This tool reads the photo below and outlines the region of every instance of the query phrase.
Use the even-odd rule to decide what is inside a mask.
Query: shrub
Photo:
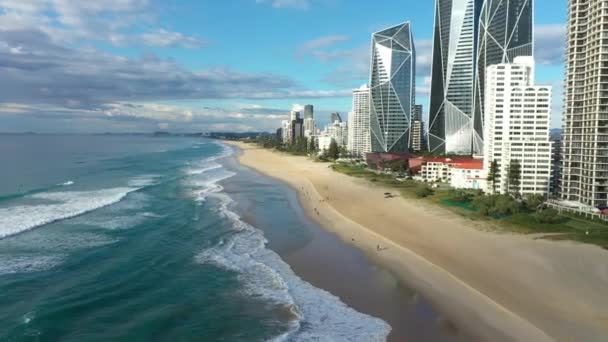
[[[539,208],[545,201],[545,200],[544,196],[537,194],[533,194],[535,195],[527,195],[524,201],[525,205],[528,210],[533,212],[539,210]]]
[[[549,224],[553,224],[562,222],[565,219],[559,215],[558,211],[552,208],[546,208],[541,210],[540,210],[535,213],[534,216],[537,222],[542,223]]]
[[[430,187],[423,185],[416,187],[415,193],[418,198],[425,198],[432,195],[433,194],[433,190]]]
[[[510,215],[519,213],[522,209],[521,203],[516,200],[508,195],[499,195],[496,200],[494,207],[494,213],[492,214],[499,215]]]
[[[473,199],[473,195],[471,193],[461,190],[455,190],[453,189],[448,192],[446,199],[449,201],[459,203],[469,203]]]
[[[492,195],[488,196],[480,195],[473,198],[473,207],[477,209],[482,215],[489,216],[500,216],[511,215],[519,213],[522,211],[522,204],[508,195]]]

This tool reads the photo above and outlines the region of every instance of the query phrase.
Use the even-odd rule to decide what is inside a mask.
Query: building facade
[[[608,206],[608,63],[608,42],[606,38],[605,29],[608,22],[608,14],[606,10],[607,1],[570,0],[567,31],[565,88],[565,102],[563,124],[563,138],[561,194],[562,199],[573,201],[595,208]]]
[[[448,153],[470,153],[472,148],[473,130],[473,102],[475,74],[475,58],[477,53],[476,44],[478,36],[479,15],[483,0],[435,0],[435,16],[433,42],[430,103],[429,112],[429,131],[428,141],[430,151]]]
[[[415,103],[415,62],[416,56],[410,22],[407,22],[372,34],[370,82],[370,126],[372,151],[376,152],[395,153],[407,152],[409,148],[412,111]]]
[[[475,81],[474,88],[473,140],[472,142],[473,152],[477,154],[482,153],[484,144],[485,92],[486,71],[489,66],[502,63],[511,63],[519,56],[533,56],[533,29],[534,25],[533,16],[533,0],[485,0],[482,6],[479,19],[479,30],[477,48]]]
[[[534,84],[534,62],[532,57],[516,57],[514,62],[489,66],[486,73],[485,129],[484,168],[488,174],[492,163],[496,160],[498,167],[498,178],[494,184],[488,184],[488,192],[506,193],[525,195],[532,194],[548,195],[550,187],[552,154],[552,143],[549,136],[551,101],[551,86],[538,86]],[[519,185],[513,184],[509,177],[510,166],[520,164]]]
[[[348,133],[348,149],[353,155],[361,157],[367,153],[371,152],[370,121],[370,92],[368,87],[365,85],[353,91],[353,96],[352,111],[349,115],[348,124],[349,122]]]
[[[423,150],[425,146],[424,128],[424,124],[422,120],[423,112],[423,105],[415,105],[414,108],[411,121],[411,132],[410,136],[411,138],[410,147],[413,152],[419,152]]]
[[[561,132],[557,133],[551,132],[550,137],[552,144],[552,172],[550,184],[550,194],[553,196],[558,197],[560,193],[561,174],[562,162],[562,147]]]

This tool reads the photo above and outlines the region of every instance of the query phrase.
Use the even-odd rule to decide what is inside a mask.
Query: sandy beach
[[[287,183],[299,192],[300,201],[307,214],[326,229],[364,251],[366,255],[392,272],[397,279],[425,296],[438,311],[483,341],[604,341],[608,339],[608,252],[598,247],[571,242],[536,240],[529,236],[493,233],[484,228],[481,223],[468,220],[444,209],[411,199],[398,198],[384,199],[384,193],[391,190],[335,172],[325,163],[315,163],[305,158],[282,154],[241,143],[230,143],[244,150],[239,160],[244,165]]]

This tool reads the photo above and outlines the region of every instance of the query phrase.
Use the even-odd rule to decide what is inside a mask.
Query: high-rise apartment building
[[[498,193],[516,193],[521,195],[536,194],[548,195],[550,187],[552,154],[552,143],[549,136],[549,131],[551,104],[551,86],[538,86],[534,84],[534,61],[532,57],[516,57],[513,63],[503,63],[488,67],[486,75],[485,124],[484,168],[488,173],[493,160],[498,163],[498,178],[494,185]],[[510,168],[519,165],[519,176],[514,179],[509,176]],[[488,191],[492,191],[492,185],[489,181]]]
[[[285,144],[289,142],[290,138],[290,130],[291,132],[290,125],[290,121],[288,120],[282,120],[281,123],[281,142]]]
[[[473,92],[475,76],[475,63],[479,18],[479,14],[483,0],[435,0],[435,17],[433,43],[432,70],[429,117],[429,149],[433,152],[462,153],[470,153],[472,148],[473,130]]]
[[[423,105],[415,105],[414,108],[411,121],[411,135],[410,133],[411,141],[410,146],[411,150],[415,152],[419,152],[423,150],[424,146],[424,130],[422,117],[423,115]]]
[[[562,144],[563,148],[562,156],[563,160],[561,187],[561,197],[566,200],[575,201],[591,207],[602,207],[608,205],[608,62],[608,44],[605,31],[608,21],[607,2],[594,0],[570,0],[567,31],[565,97]]]
[[[361,87],[353,91],[353,98],[352,111],[349,115],[348,122],[348,150],[354,155],[359,156],[363,156],[367,153],[371,152],[370,124],[370,91],[366,84]]]
[[[415,62],[416,56],[410,22],[406,22],[372,34],[370,89],[371,96],[370,127],[373,152],[399,153],[409,151],[411,116],[415,99]]]
[[[512,63],[517,56],[533,56],[533,0],[485,0],[482,6],[479,19],[479,28],[477,48],[474,94],[473,137],[472,145],[474,153],[481,153],[484,144],[485,90],[486,71],[489,66],[501,63]]]

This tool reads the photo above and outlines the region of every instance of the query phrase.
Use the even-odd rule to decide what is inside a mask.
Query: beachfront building
[[[555,133],[551,131],[550,137],[552,144],[552,151],[551,153],[552,157],[550,188],[550,194],[553,196],[559,196],[560,190],[561,175],[562,159],[562,147],[561,132]]]
[[[375,33],[372,36],[370,87],[370,124],[372,152],[399,153],[408,152],[410,140],[410,122],[415,100],[415,51],[410,22],[406,22]]]
[[[487,186],[486,181],[486,174],[483,167],[483,160],[479,159],[474,159],[468,162],[457,163],[451,168],[450,175],[450,187],[457,189],[462,189],[485,190]]]
[[[409,168],[415,179],[420,181],[429,182],[442,182],[451,184],[455,168],[458,170],[458,175],[463,177],[468,174],[472,177],[479,176],[478,179],[483,179],[483,160],[470,157],[419,157],[417,158],[411,158],[409,162]],[[460,178],[455,182],[460,188],[464,188],[460,185],[466,184],[466,180]]]
[[[290,121],[288,120],[282,120],[281,123],[281,142],[285,144],[288,143],[289,139],[290,125]]]
[[[371,147],[370,128],[369,124],[370,120],[370,94],[368,86],[364,85],[353,91],[353,98],[352,111],[349,115],[348,122],[348,151],[355,156],[363,157],[367,153],[371,152]]]
[[[533,56],[533,0],[485,0],[480,12],[476,62],[474,93],[473,136],[473,154],[483,154],[484,137],[485,101],[485,92],[487,88],[485,84],[487,68],[492,65],[513,62],[517,56]]]
[[[411,132],[410,136],[411,138],[410,147],[413,152],[419,152],[423,150],[424,144],[424,130],[423,123],[422,119],[423,109],[422,105],[415,105],[414,108],[411,121]]]
[[[605,31],[608,20],[606,1],[570,0],[567,33],[565,89],[565,100],[562,143],[563,149],[562,155],[561,198],[592,208],[608,206],[608,65],[608,44]]]
[[[549,133],[551,98],[551,87],[534,85],[534,61],[532,57],[516,57],[513,63],[503,63],[488,67],[486,75],[485,130],[484,168],[489,172],[492,162],[497,161],[499,178],[494,186],[498,193],[537,194],[548,195],[551,176],[551,143]],[[519,185],[510,184],[509,169],[519,163],[520,170]],[[488,184],[488,192],[493,191],[492,185]]]
[[[304,130],[304,136],[308,138],[315,135],[316,131],[316,124],[314,118],[314,109],[313,105],[305,105],[304,108],[304,116],[303,120]]]
[[[433,40],[430,104],[429,111],[429,133],[428,140],[430,152],[447,153],[471,153],[473,135],[473,89],[475,77],[475,58],[476,54],[479,18],[479,11],[484,0],[435,0],[435,16]],[[500,3],[508,3],[506,0]]]

